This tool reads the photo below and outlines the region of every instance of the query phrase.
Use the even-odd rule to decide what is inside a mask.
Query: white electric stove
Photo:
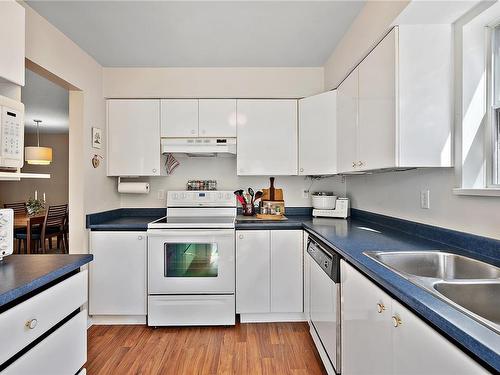
[[[169,191],[167,197],[167,216],[148,224],[148,326],[221,325],[235,325],[235,233],[234,226],[236,214],[236,199],[232,191]]]

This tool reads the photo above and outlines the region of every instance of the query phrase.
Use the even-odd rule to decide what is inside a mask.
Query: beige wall
[[[51,179],[23,179],[20,181],[0,181],[0,204],[3,208],[4,203],[27,201],[29,197],[34,197],[34,190],[38,190],[39,197],[40,199],[45,191],[46,197],[47,205],[68,203],[68,155],[69,138],[68,134],[41,134],[41,145],[53,148],[53,160],[51,164],[47,166],[38,166],[25,164],[21,171],[28,173],[47,173],[51,174]],[[25,135],[25,145],[36,145],[36,134],[30,133]]]
[[[367,54],[382,38],[389,30],[393,22],[396,18],[406,7],[411,1],[368,1],[341,40],[324,66],[324,83],[325,89],[332,89],[337,87],[340,83],[349,73]]]
[[[105,97],[110,98],[252,98],[298,98],[318,93],[323,91],[323,68],[317,68],[104,68],[103,90]]]
[[[91,127],[96,126],[105,129],[105,104],[102,92],[102,68],[96,61],[62,33],[27,5],[23,4],[26,8],[26,58],[47,72],[81,91],[80,93],[70,92],[70,126],[69,141],[70,145],[69,156],[70,163],[69,188],[70,220],[70,233],[71,251],[77,253],[87,251],[87,239],[85,225],[85,214],[119,207],[119,197],[116,191],[113,179],[107,178],[104,165],[97,169],[93,169],[91,163],[92,155],[96,152],[91,147]],[[98,152],[105,158],[105,148]]]

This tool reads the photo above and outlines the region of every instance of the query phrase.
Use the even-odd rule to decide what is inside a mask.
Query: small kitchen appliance
[[[235,325],[235,233],[236,199],[232,191],[169,191],[167,195],[167,216],[148,224],[148,326]]]
[[[14,228],[14,211],[11,209],[0,209],[0,261],[6,256],[13,254]]]
[[[348,198],[336,198],[334,202],[334,207],[331,209],[323,209],[313,208],[312,215],[315,217],[340,218],[347,219],[350,215],[350,207]]]
[[[335,208],[335,202],[337,198],[337,196],[335,196],[333,192],[316,192],[312,193],[312,205],[314,209],[327,210],[331,210]]]
[[[0,95],[0,168],[21,168],[24,163],[24,106],[22,103]]]

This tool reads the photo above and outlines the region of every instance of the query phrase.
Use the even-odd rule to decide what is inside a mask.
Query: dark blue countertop
[[[40,254],[38,255],[11,255],[4,258],[0,263],[0,307],[1,307],[67,274],[77,269],[93,260],[93,255],[89,254]]]
[[[495,371],[500,372],[500,335],[438,298],[364,255],[363,251],[445,250],[464,255],[500,266],[500,241],[384,216],[356,210],[352,210],[353,217],[347,220],[342,219],[312,218],[309,209],[299,209],[291,210],[287,209],[286,213],[288,220],[274,222],[243,219],[236,221],[236,230],[248,230],[269,229],[273,230],[304,229],[333,248],[350,263],[439,331]],[[138,216],[133,209],[125,209],[124,216],[120,216],[119,210],[110,218],[106,213],[98,214],[104,219],[97,223],[95,219],[88,227],[94,230],[145,230],[147,223],[164,215],[164,212],[143,210]]]
[[[160,218],[166,215],[166,208],[121,208],[114,210],[87,215],[86,220],[86,226],[93,231],[147,231],[147,224]]]

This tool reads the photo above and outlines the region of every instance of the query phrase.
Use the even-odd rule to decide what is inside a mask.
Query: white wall
[[[459,196],[452,193],[452,188],[456,186],[453,168],[441,168],[439,169],[426,169],[348,177],[347,182],[348,195],[352,200],[352,207],[373,212],[428,224],[500,239],[500,197],[492,197]],[[421,190],[430,190],[430,209],[420,209],[420,194]]]
[[[119,196],[116,191],[113,179],[107,178],[105,174],[105,168],[93,169],[91,165],[91,158],[95,151],[91,147],[91,126],[105,128],[105,104],[102,92],[102,68],[96,61],[62,33],[27,5],[23,3],[26,9],[26,57],[37,67],[61,81],[65,82],[75,90],[82,90],[79,92],[71,91],[70,96],[69,169],[70,239],[72,252],[86,252],[87,244],[87,239],[85,227],[85,214],[98,211],[119,207]],[[104,155],[106,150],[101,150]]]
[[[401,172],[391,172],[361,176],[351,176],[347,178],[347,194],[352,200],[352,206],[355,208],[429,224],[500,239],[500,197],[490,197],[456,196],[451,190],[456,187],[455,171],[451,168],[440,169],[416,170]],[[325,67],[325,87],[335,87],[376,42],[382,37],[404,8],[404,4],[396,2],[390,3],[368,2],[331,56]],[[420,191],[430,189],[431,209],[420,209]],[[456,118],[461,119],[463,114],[457,113]],[[421,23],[428,23],[423,18]]]
[[[187,181],[191,179],[217,179],[219,190],[227,190],[246,189],[251,186],[255,191],[269,187],[269,178],[264,176],[240,177],[236,176],[236,158],[191,158],[183,157],[178,159],[181,164],[174,170],[173,174],[167,177],[153,177],[148,180],[151,185],[151,191],[148,195],[130,194],[122,194],[122,207],[165,207],[165,200],[158,200],[158,190],[185,190]],[[303,189],[314,191],[323,190],[334,191],[342,197],[345,193],[345,185],[338,176],[316,181],[311,185],[311,180],[304,177],[294,176],[276,176],[275,187],[284,189],[284,198],[287,206],[304,207],[311,207],[310,198],[303,198],[302,193]]]

